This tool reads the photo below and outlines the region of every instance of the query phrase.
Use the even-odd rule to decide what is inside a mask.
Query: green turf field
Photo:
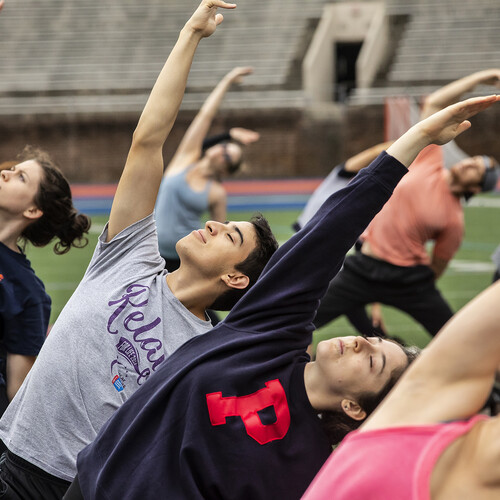
[[[500,198],[483,196],[475,199],[473,204],[465,209],[466,227],[466,235],[460,250],[439,283],[440,288],[455,311],[461,307],[490,283],[493,271],[490,255],[500,242]],[[80,280],[92,255],[98,235],[107,219],[107,216],[94,216],[89,245],[83,249],[72,249],[67,255],[57,256],[47,247],[42,249],[27,247],[27,253],[37,274],[44,282],[53,302],[51,321],[53,323]],[[384,321],[389,332],[422,347],[431,339],[426,332],[410,318],[404,314],[391,308],[384,307]],[[269,211],[266,215],[280,243],[286,241],[292,234],[291,224],[296,220],[299,210],[292,211]],[[353,330],[343,317],[315,332],[315,341],[326,337],[352,334]],[[251,212],[231,212],[228,217],[233,220],[245,220],[251,216]]]

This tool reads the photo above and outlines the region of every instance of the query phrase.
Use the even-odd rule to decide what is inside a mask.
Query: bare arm
[[[177,173],[191,164],[201,156],[203,141],[206,136],[219,108],[224,96],[232,84],[241,81],[242,77],[251,73],[253,68],[247,67],[237,67],[224,76],[208,97],[187,130],[166,170],[165,174],[172,175]]]
[[[30,356],[8,353],[7,354],[6,372],[7,378],[7,396],[9,401],[11,401],[22,384],[26,376],[36,360],[36,356]]]
[[[478,84],[493,85],[499,86],[500,78],[500,69],[489,69],[483,71],[477,72],[455,81],[437,90],[427,97],[422,110],[421,117],[423,119],[444,108],[459,101],[465,93],[472,91]]]
[[[408,167],[415,159],[422,149],[431,144],[443,145],[453,139],[466,130],[472,125],[467,119],[484,110],[500,99],[497,95],[487,96],[468,99],[450,106],[432,115],[413,126],[387,149],[388,153],[397,159],[404,165]]]
[[[430,266],[435,276],[436,280],[441,277],[441,276],[444,272],[446,269],[449,262],[449,260],[440,258],[434,255],[433,254]]]
[[[251,130],[239,127],[234,127],[229,130],[230,138],[241,143],[241,144],[248,145],[255,142],[260,139],[260,135],[258,132]]]
[[[345,163],[345,170],[349,172],[356,173],[360,171],[363,168],[367,167],[380,153],[388,148],[394,141],[387,141],[389,142],[380,143],[367,149],[356,155],[348,159]]]
[[[209,195],[209,207],[210,219],[221,222],[225,222],[227,219],[226,213],[227,209],[227,195],[225,190],[221,184],[213,182],[211,187]]]
[[[495,283],[463,308],[447,323],[415,362],[390,394],[369,420],[365,428],[370,429],[394,425],[427,424],[470,417],[481,409],[489,394],[500,362],[500,342],[499,338],[500,318],[500,283]]]
[[[211,35],[223,19],[222,15],[216,13],[218,7],[227,8],[234,8],[236,4],[230,4],[220,0],[203,0],[199,7],[185,25],[154,86],[140,118],[132,139],[132,143],[112,206],[107,237],[108,241],[126,227],[152,213],[163,174],[162,148],[177,115],[184,92],[189,71],[195,51],[201,39]]]

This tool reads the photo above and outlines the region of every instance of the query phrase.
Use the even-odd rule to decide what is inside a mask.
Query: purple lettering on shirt
[[[158,338],[149,337],[145,334],[161,324],[161,318],[157,317],[153,321],[145,323],[145,316],[141,308],[147,307],[149,287],[139,284],[131,284],[120,299],[109,301],[108,306],[117,306],[109,318],[107,325],[107,331],[113,335],[118,334],[121,328],[131,332],[133,341],[138,344],[138,348],[146,353],[147,360],[152,364],[151,368],[154,372],[166,357],[162,352],[163,344]],[[138,375],[137,382],[140,386],[143,379],[147,379],[151,373],[149,368],[141,370],[139,353],[133,343],[124,337],[120,337],[119,341],[116,345],[118,352],[133,368]]]

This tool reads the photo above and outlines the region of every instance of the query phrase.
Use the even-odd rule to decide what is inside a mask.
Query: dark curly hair
[[[59,239],[54,246],[54,253],[63,254],[69,251],[71,247],[83,247],[88,243],[88,239],[84,236],[89,230],[91,223],[89,217],[77,211],[73,205],[70,187],[65,177],[46,152],[27,145],[19,156],[19,161],[34,160],[41,166],[43,173],[38,190],[34,199],[35,204],[44,214],[25,228],[21,235],[21,241],[28,242],[38,247],[46,246],[55,238]]]
[[[356,429],[362,424],[364,420],[356,420],[350,417],[342,410],[329,410],[320,412],[319,415],[321,421],[321,425],[328,437],[330,444],[333,446],[337,444],[350,432]],[[408,363],[404,368],[395,370],[391,374],[390,379],[378,393],[368,392],[362,394],[357,402],[366,413],[367,417],[372,413],[387,395],[411,363],[417,358],[420,353],[420,349],[414,346],[409,347],[401,345],[398,341],[391,340],[400,346],[407,358]]]
[[[235,269],[245,274],[249,279],[249,285],[243,289],[237,289],[231,288],[220,295],[208,309],[224,311],[230,310],[243,295],[254,285],[265,266],[278,247],[278,243],[272,232],[268,222],[262,214],[255,214],[250,220],[254,227],[256,233],[257,241],[256,247],[248,256],[245,260],[235,265]]]

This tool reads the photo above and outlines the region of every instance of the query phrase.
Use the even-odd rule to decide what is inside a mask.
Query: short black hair
[[[237,289],[231,288],[219,296],[209,308],[214,310],[227,311],[231,309],[236,303],[256,282],[265,266],[278,247],[278,243],[272,231],[266,218],[262,214],[258,213],[253,215],[249,222],[253,224],[256,234],[257,244],[253,251],[249,254],[245,260],[235,265],[235,269],[245,274],[249,279],[249,283],[247,287],[243,289]]]

